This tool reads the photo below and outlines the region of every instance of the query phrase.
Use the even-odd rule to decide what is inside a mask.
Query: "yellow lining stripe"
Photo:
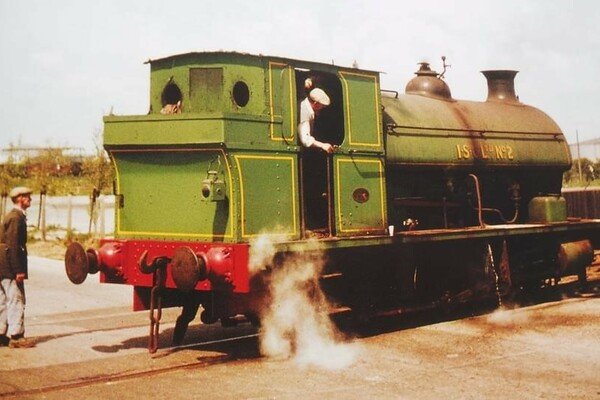
[[[294,157],[282,156],[263,156],[241,155],[234,155],[238,171],[240,186],[240,192],[241,234],[244,238],[260,236],[264,234],[269,235],[280,235],[282,232],[247,234],[246,232],[245,219],[245,207],[244,184],[240,160],[247,159],[272,160],[283,161],[290,161],[291,179],[292,209],[293,231],[286,234],[297,235],[297,213],[295,169],[294,166]]]
[[[229,219],[227,228],[229,229],[230,234],[219,235],[211,234],[187,233],[161,232],[135,231],[126,231],[121,229],[121,210],[118,204],[116,204],[116,235],[131,235],[150,236],[173,237],[213,238],[234,238],[232,220],[235,220],[236,211],[233,199],[233,186],[231,169],[225,152],[221,149],[201,149],[163,148],[161,149],[136,149],[114,150],[109,151],[113,160],[112,153],[140,153],[163,152],[210,152],[221,153],[225,162],[226,168],[230,183],[229,185],[229,199],[232,218]],[[115,172],[115,176],[117,183],[117,190],[121,195],[120,175],[117,168],[116,159],[114,160]]]
[[[293,140],[295,135],[294,120],[294,104],[293,99],[292,72],[292,68],[288,64],[273,62],[270,61],[268,74],[269,78],[269,97],[270,105],[269,103],[270,113],[270,136],[271,140],[281,141],[286,140]],[[287,137],[275,137],[274,126],[274,121],[276,116],[274,110],[274,99],[273,76],[273,67],[275,66],[283,67],[282,70],[287,68],[289,73],[289,89],[290,111],[290,122],[291,136]]]
[[[386,223],[384,197],[385,197],[383,179],[383,166],[381,160],[365,160],[345,159],[339,158],[336,160],[337,178],[336,186],[337,188],[337,205],[338,227],[338,232],[363,232],[372,230],[376,228],[385,228]],[[342,214],[341,209],[342,205],[341,198],[341,172],[340,163],[350,163],[354,164],[359,163],[373,163],[377,164],[379,172],[379,181],[380,197],[381,215],[382,227],[375,227],[359,229],[342,229]]]
[[[381,129],[381,119],[379,101],[379,87],[377,75],[372,75],[357,73],[342,71],[339,72],[342,83],[344,84],[346,97],[345,101],[349,142],[350,145],[358,145],[372,147],[381,147],[381,138],[382,134]],[[363,78],[374,79],[374,93],[375,115],[377,130],[377,142],[375,143],[354,142],[352,139],[352,130],[350,106],[350,93],[347,81],[345,76],[357,76]]]
[[[120,195],[120,176],[116,160],[112,155],[112,152],[109,152],[109,157],[114,168],[115,172],[116,190]],[[116,218],[115,225],[116,235],[120,234],[120,205],[119,198],[116,198],[115,207],[116,213],[115,220]]]

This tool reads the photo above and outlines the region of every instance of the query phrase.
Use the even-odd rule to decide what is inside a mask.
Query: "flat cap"
[[[24,186],[20,186],[14,188],[10,191],[9,196],[12,200],[13,199],[21,195],[31,194],[33,191],[29,188]]]
[[[331,105],[330,104],[330,99],[327,94],[323,90],[319,88],[315,88],[310,91],[309,96],[312,101],[319,103],[325,106]]]

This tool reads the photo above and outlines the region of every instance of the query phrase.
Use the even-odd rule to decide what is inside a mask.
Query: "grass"
[[[32,178],[26,178],[21,180],[19,184],[33,189],[35,193],[39,193],[43,184],[46,188],[48,196],[64,196],[69,194],[78,195],[91,195],[94,185],[92,181],[87,177],[83,176],[79,177],[69,176],[63,177],[53,177],[41,183],[38,179]],[[107,187],[102,194],[109,194],[111,190]]]
[[[34,256],[53,259],[58,260],[63,260],[66,249],[64,242],[57,240],[41,241],[43,240],[35,240],[37,241],[28,242],[27,246],[28,254]]]
[[[578,180],[574,180],[567,182],[563,182],[563,188],[574,188],[595,187],[599,187],[600,185],[600,178],[591,181],[587,181],[581,182]]]
[[[28,238],[27,247],[29,255],[59,260],[63,260],[66,249],[69,244],[73,242],[79,242],[86,248],[99,246],[99,240],[91,235],[87,234],[72,233],[70,234],[63,229],[55,228],[57,229],[48,229],[46,235],[46,240],[42,240],[41,233],[38,229],[33,229],[28,232]]]

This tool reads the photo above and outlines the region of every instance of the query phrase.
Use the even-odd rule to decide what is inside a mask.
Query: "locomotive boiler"
[[[565,137],[554,121],[540,110],[522,103],[514,90],[515,70],[484,71],[490,93],[484,102],[455,100],[443,77],[423,62],[403,94],[380,90],[379,72],[277,57],[226,52],[202,52],[150,60],[150,109],[147,115],[105,117],[104,146],[117,170],[114,191],[116,201],[114,237],[101,239],[100,247],[85,249],[78,243],[70,244],[65,255],[66,274],[73,283],[82,283],[88,274],[100,272],[101,282],[132,285],[134,310],[152,309],[151,349],[155,348],[160,307],[184,306],[174,332],[179,342],[198,305],[202,305],[201,321],[229,323],[237,316],[258,317],[265,288],[249,269],[251,251],[258,237],[270,237],[276,250],[271,269],[289,254],[306,251],[306,243],[317,242],[327,261],[320,282],[333,303],[366,315],[508,297],[520,291],[556,284],[564,275],[578,275],[582,285],[599,244],[600,220],[567,220],[565,200],[560,195],[563,172],[570,168],[571,159]],[[304,82],[309,78],[330,95],[331,105],[322,111],[314,126],[316,138],[336,145],[333,155],[301,147],[297,139],[298,105],[304,96]]]

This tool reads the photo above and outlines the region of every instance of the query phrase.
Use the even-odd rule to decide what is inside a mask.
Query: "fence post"
[[[88,234],[94,237],[97,226],[97,222],[95,213],[96,209],[95,204],[96,206],[96,201],[100,193],[98,189],[94,187],[91,194],[90,203],[90,219],[89,223]],[[92,232],[92,224],[94,221],[94,232]]]
[[[39,230],[41,227],[42,207],[43,201],[43,187],[40,192],[39,203],[38,215],[37,224],[37,229]]]
[[[72,200],[73,202],[73,197],[72,193],[69,193],[67,199],[67,231],[66,236],[67,234],[67,239],[71,239],[72,235],[72,215],[73,207]]]
[[[41,220],[41,233],[42,241],[46,242],[46,198],[47,200],[46,192],[44,191],[41,196],[40,212]]]
[[[99,233],[98,231],[99,237],[104,237],[105,235],[105,210],[104,197],[102,194],[99,198],[98,216],[99,220]]]

